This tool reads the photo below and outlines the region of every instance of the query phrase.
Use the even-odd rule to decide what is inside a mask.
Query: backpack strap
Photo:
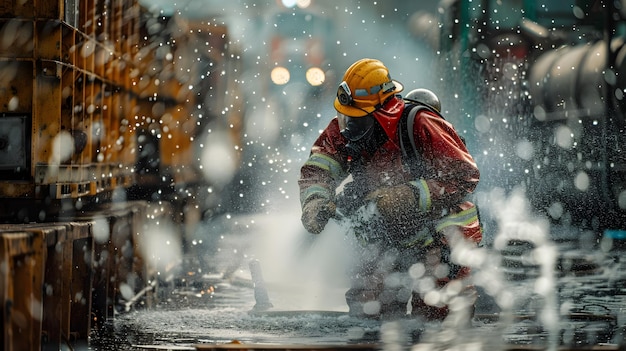
[[[413,131],[416,116],[419,111],[426,110],[430,110],[429,108],[423,105],[406,104],[400,120],[398,133],[401,150],[402,151],[403,163],[408,166],[411,171],[418,176],[421,174],[422,166],[422,160],[421,155],[417,149],[415,137]]]
[[[403,162],[416,177],[421,178],[423,170],[423,161],[422,156],[417,149],[413,130],[415,122],[415,117],[419,111],[426,110],[433,112],[440,117],[445,120],[445,119],[441,114],[425,105],[408,103],[405,102],[406,104],[399,123],[399,138],[402,154]],[[474,203],[477,216],[480,223],[480,214],[474,193],[467,195],[466,199]],[[462,142],[466,144],[465,139],[459,135]],[[410,144],[410,150],[408,148]]]
[[[408,159],[412,157],[420,158],[420,156],[416,146],[413,130],[416,114],[420,111],[426,110],[435,114],[444,120],[446,119],[441,113],[425,105],[418,103],[412,103],[412,100],[405,100],[405,108],[403,111],[399,125],[399,138],[403,156]],[[464,137],[459,134],[458,135],[464,145],[467,145]],[[410,154],[407,150],[410,145],[412,151]]]
[[[421,110],[425,109],[425,107],[421,106],[417,105],[419,106],[412,107],[407,116],[407,132],[413,152],[413,153],[416,157],[419,155],[417,149],[415,141],[415,137],[413,131],[414,130],[415,118],[416,114]]]

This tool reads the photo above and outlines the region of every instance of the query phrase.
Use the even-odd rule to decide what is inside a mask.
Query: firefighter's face
[[[352,117],[340,114],[338,117],[342,128],[341,133],[343,136],[351,142],[359,142],[364,140],[368,138],[373,132],[376,121],[374,117],[370,114],[362,117]]]

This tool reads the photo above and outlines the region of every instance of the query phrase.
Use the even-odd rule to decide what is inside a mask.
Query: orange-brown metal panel
[[[64,18],[64,12],[63,14],[64,5],[64,0],[31,0],[30,2],[34,2],[35,16],[36,18],[53,19],[59,20]]]
[[[63,225],[56,225],[54,224],[38,229],[46,239],[46,255],[42,302],[43,306],[42,317],[42,331],[46,338],[46,344],[60,347],[62,342],[61,329],[61,320],[62,310],[68,296],[63,293],[63,281],[65,278],[63,269],[66,238],[67,240],[67,227]]]
[[[61,129],[67,131],[74,139],[74,152],[71,156],[70,164],[75,164],[79,162],[81,153],[86,143],[86,136],[81,130],[76,128],[75,123],[74,112],[75,102],[74,98],[77,73],[76,69],[72,66],[66,65],[62,65],[61,68],[60,96],[60,117]]]
[[[105,73],[106,65],[109,60],[111,56],[110,51],[105,47],[101,41],[94,41],[95,45],[95,49],[93,55],[93,62],[94,60],[93,67],[94,73],[99,77],[104,80],[106,80]]]
[[[83,60],[83,69],[84,69],[91,74],[97,74],[95,67],[95,55],[97,48],[97,42],[95,38],[88,36],[84,36],[82,42],[78,49],[78,53],[79,57]]]
[[[0,181],[0,197],[5,198],[33,198],[35,195],[35,186],[33,182],[29,181]],[[0,205],[0,213],[9,213],[8,207],[13,206],[6,201]],[[5,205],[7,206],[5,209]]]
[[[92,122],[92,114],[90,110],[90,104],[93,94],[93,83],[94,77],[86,72],[83,76],[83,82],[80,96],[81,100],[80,105],[82,108],[79,119],[79,123],[83,131],[87,136],[87,143],[82,155],[81,160],[81,165],[91,165],[95,157],[95,147],[94,134]]]
[[[109,21],[108,17],[110,16],[110,5],[108,4],[110,0],[94,0],[94,17],[93,15],[94,22],[94,36],[97,37],[100,42],[108,42],[108,33]]]
[[[176,78],[174,70],[175,70],[175,65],[171,62],[164,62],[163,67],[161,71],[157,77],[160,81],[159,88],[159,95],[163,97],[169,97],[176,100],[180,100],[180,97],[184,96],[184,92],[182,92],[183,84]]]
[[[32,18],[35,16],[35,5],[34,1],[26,1],[4,0],[0,0],[0,17],[17,18],[15,17]]]
[[[4,320],[4,349],[8,351],[19,350],[39,350],[41,346],[40,338],[41,334],[42,306],[42,292],[45,256],[44,237],[35,233],[17,232],[19,233],[3,233],[0,238],[0,259],[5,269],[0,277],[2,289],[0,293],[2,298],[2,313]]]
[[[92,226],[93,240],[93,280],[92,313],[95,319],[94,323],[99,325],[108,319],[114,317],[114,304],[120,301],[122,297],[120,293],[121,284],[127,284],[137,291],[145,286],[132,286],[134,281],[145,281],[143,274],[144,270],[138,272],[134,264],[136,257],[140,255],[136,250],[135,240],[142,235],[143,222],[146,203],[142,201],[111,205],[106,205],[96,211],[82,213],[72,219],[72,221],[90,221]]]
[[[61,53],[61,57],[62,61],[70,65],[75,66],[76,64],[76,49],[75,45],[77,32],[75,28],[64,22],[62,22],[62,34]]]
[[[93,222],[89,221],[85,221],[79,222],[73,221],[69,222],[71,229],[68,233],[68,238],[71,243],[71,261],[67,262],[66,271],[71,272],[72,279],[68,283],[70,302],[69,309],[63,319],[69,323],[64,330],[64,334],[68,339],[72,336],[83,340],[87,340],[90,333],[92,322],[91,314],[93,275],[92,271],[93,261]]]
[[[89,143],[89,135],[85,120],[86,113],[85,102],[85,85],[86,75],[84,71],[75,68],[72,73],[73,75],[73,83],[69,80],[66,84],[74,84],[71,88],[65,86],[63,90],[71,89],[72,117],[72,130],[85,136],[83,151],[75,156],[74,163],[81,164],[85,164],[89,162],[91,149]]]
[[[137,142],[136,138],[137,126],[138,121],[135,120],[135,117],[138,112],[136,97],[126,94],[123,97],[122,106],[124,106],[120,129],[122,131],[123,141],[122,150],[120,154],[121,164],[132,167],[136,162],[138,156],[137,153]]]
[[[30,19],[14,18],[8,19],[0,19],[0,37],[4,39],[0,43],[0,57],[23,58],[33,58],[34,42],[34,21]]]
[[[176,105],[166,110],[161,119],[161,124],[163,128],[161,142],[162,162],[165,167],[171,167],[173,171],[180,169],[184,171],[186,166],[190,171],[198,163],[193,161],[193,143],[192,141],[196,131],[196,119],[184,105]]]
[[[103,128],[103,122],[101,113],[102,95],[102,82],[95,76],[88,76],[85,87],[85,98],[86,120],[89,124],[88,132],[92,156],[88,162],[91,163],[97,164],[101,163],[101,145],[106,132]]]
[[[103,133],[101,145],[102,161],[107,164],[113,165],[114,154],[110,151],[113,149],[117,136],[117,132],[113,130],[114,126],[112,114],[112,103],[113,99],[112,95],[113,93],[111,88],[107,85],[103,84],[101,92],[102,97],[101,100],[101,115],[103,126]]]
[[[33,109],[33,141],[32,139],[33,155],[32,164],[52,164],[57,165],[66,162],[71,153],[71,148],[69,151],[67,144],[54,142],[61,132],[60,106],[61,98],[60,84],[61,80],[61,66],[55,62],[49,61],[38,61],[36,68],[36,72]],[[49,173],[43,183],[55,182],[57,178],[57,174]]]
[[[39,58],[44,59],[61,61],[62,35],[62,25],[60,21],[50,20],[35,20],[35,32],[33,38],[35,45],[35,50],[34,55]]]
[[[108,114],[108,121],[107,146],[105,160],[110,163],[119,165],[121,161],[119,153],[122,149],[124,141],[121,128],[121,104],[122,104],[120,91],[116,89],[110,89],[107,93],[106,111]]]
[[[69,301],[69,296],[63,293],[63,280],[66,279],[63,269],[63,261],[65,252],[64,247],[66,240],[68,226],[62,224],[48,223],[33,223],[31,224],[6,224],[0,225],[0,232],[23,231],[43,240],[45,253],[41,258],[34,257],[35,260],[42,259],[41,264],[44,268],[43,280],[40,288],[34,283],[34,289],[42,289],[43,293],[41,299],[37,304],[41,306],[42,310],[42,314],[36,327],[45,337],[47,347],[60,348],[62,339],[61,334],[61,321],[59,318],[62,310],[62,306]],[[19,293],[29,293],[26,291],[19,291]]]
[[[78,29],[84,33],[88,36],[92,36],[95,31],[95,0],[85,0],[79,2],[79,14]]]
[[[41,322],[41,332],[45,337],[45,347],[58,349],[65,341],[78,339],[88,340],[91,322],[92,260],[93,256],[92,241],[92,222],[85,221],[81,222],[32,223],[24,224],[0,224],[0,234],[19,231],[26,233],[33,238],[43,238],[45,255],[41,255],[45,261],[45,266],[43,282],[39,290],[43,290],[43,296],[39,305],[43,306],[41,317],[37,317]],[[35,253],[33,244],[12,251],[13,256]],[[14,281],[12,286],[21,288],[20,293],[28,292],[19,283]],[[35,338],[41,339],[38,332]]]
[[[113,43],[115,52],[122,52],[123,36],[122,38],[123,32],[124,8],[124,0],[112,0],[111,3],[112,8],[110,17],[112,22],[110,28],[111,33],[110,38]]]
[[[0,59],[0,91],[4,92],[0,96],[0,106],[1,112],[12,113],[23,113],[30,114],[32,110],[32,106],[34,91],[34,60],[4,60]]]

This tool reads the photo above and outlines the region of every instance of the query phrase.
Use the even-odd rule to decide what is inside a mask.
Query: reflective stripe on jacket
[[[389,138],[373,155],[363,155],[364,165],[361,182],[363,192],[368,193],[382,186],[390,186],[407,183],[414,187],[418,195],[417,210],[431,221],[433,227],[439,231],[452,226],[459,228],[465,237],[475,242],[480,242],[482,235],[474,204],[466,200],[478,183],[480,174],[474,160],[463,142],[450,123],[431,112],[424,110],[416,115],[413,131],[417,148],[422,157],[419,176],[411,173],[410,168],[403,163],[397,132],[397,125],[405,105],[401,98],[396,97],[387,102],[383,108],[374,112],[374,116],[383,127]],[[299,181],[301,205],[316,197],[333,198],[337,188],[349,175],[349,159],[346,147],[347,140],[341,135],[338,121],[335,117],[322,132],[312,146],[310,156],[302,167]],[[412,233],[405,233],[405,238],[410,238]]]

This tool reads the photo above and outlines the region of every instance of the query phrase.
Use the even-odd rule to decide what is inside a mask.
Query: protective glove
[[[345,184],[343,191],[336,195],[335,199],[336,207],[343,215],[347,216],[351,216],[355,211],[361,207],[366,204],[365,197],[367,195],[364,191],[364,187],[362,186],[359,187],[355,181]]]
[[[374,202],[382,216],[388,219],[397,219],[410,213],[414,213],[416,211],[417,201],[416,194],[411,185],[405,183],[394,186],[385,186],[377,189],[371,192],[366,196],[366,200]]]
[[[325,227],[331,217],[335,214],[336,206],[331,200],[323,198],[315,198],[304,204],[302,211],[301,221],[307,231],[313,234],[319,234]]]

